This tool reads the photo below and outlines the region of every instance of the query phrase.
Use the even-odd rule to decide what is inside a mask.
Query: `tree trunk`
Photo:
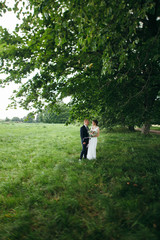
[[[135,131],[134,125],[129,125],[128,127],[129,131]]]
[[[150,131],[150,126],[151,126],[150,122],[145,122],[142,127],[142,129],[141,133],[145,135],[148,135]]]

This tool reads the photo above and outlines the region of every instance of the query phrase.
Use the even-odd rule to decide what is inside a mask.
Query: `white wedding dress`
[[[97,137],[91,137],[89,141],[88,150],[87,155],[87,159],[92,160],[92,159],[96,159],[96,153],[97,141]],[[91,128],[91,131],[94,131],[97,135],[99,128],[100,127],[95,127],[97,128]]]

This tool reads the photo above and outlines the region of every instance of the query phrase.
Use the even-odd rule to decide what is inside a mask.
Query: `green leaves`
[[[2,35],[0,42],[1,46],[1,62],[3,66],[3,70],[11,75],[6,81],[14,80],[19,82],[21,78],[25,77],[32,72],[38,71],[39,77],[33,77],[31,81],[28,81],[27,85],[22,87],[24,96],[26,90],[26,100],[23,97],[24,105],[28,106],[32,103],[36,104],[40,107],[41,103],[46,102],[50,104],[55,101],[56,97],[60,97],[70,95],[73,99],[73,114],[74,118],[87,114],[91,116],[93,112],[102,117],[103,122],[111,120],[110,122],[128,124],[133,123],[137,124],[142,123],[145,119],[150,117],[160,86],[158,79],[160,75],[159,62],[159,35],[160,31],[159,16],[159,3],[151,0],[143,2],[127,1],[120,0],[118,1],[91,0],[87,1],[69,1],[63,0],[57,1],[29,0],[28,5],[21,1],[16,1],[15,10],[20,17],[22,10],[21,6],[23,6],[23,22],[12,35],[1,29]]]

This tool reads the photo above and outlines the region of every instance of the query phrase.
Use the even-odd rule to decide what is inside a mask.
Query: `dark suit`
[[[80,156],[80,160],[81,158],[82,160],[83,154],[85,159],[87,155],[87,150],[88,150],[87,146],[89,141],[89,136],[88,129],[89,131],[88,126],[87,128],[84,124],[80,129],[80,134],[82,146],[82,150]],[[82,143],[86,142],[85,143],[85,144]]]

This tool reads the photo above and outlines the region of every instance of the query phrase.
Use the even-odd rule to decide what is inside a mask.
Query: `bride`
[[[91,137],[89,141],[88,151],[87,155],[87,159],[91,160],[92,159],[96,159],[96,152],[97,142],[97,138],[99,135],[99,131],[98,122],[97,120],[93,120],[92,122],[92,126],[90,131],[90,135]]]

